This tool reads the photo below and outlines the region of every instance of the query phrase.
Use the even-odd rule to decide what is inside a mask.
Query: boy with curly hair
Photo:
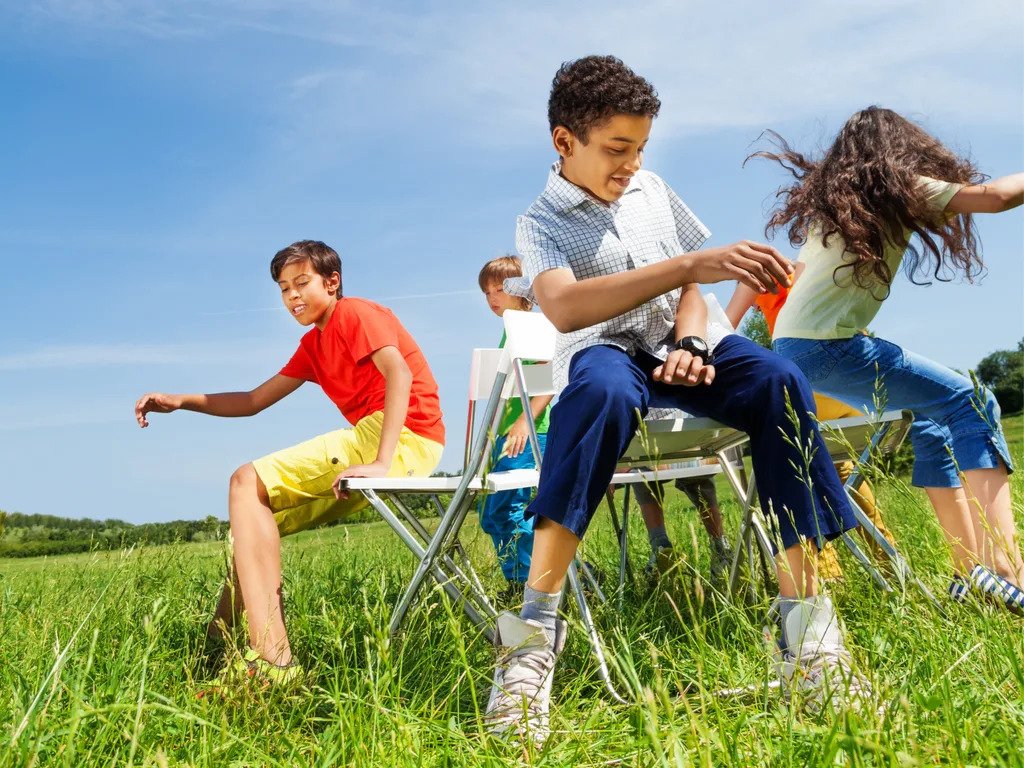
[[[552,140],[557,156],[542,194],[517,221],[516,247],[523,260],[524,279],[506,282],[506,291],[532,295],[559,332],[553,368],[559,399],[553,407],[538,492],[527,513],[536,518],[533,556],[521,614],[501,613],[496,634],[498,660],[486,717],[491,732],[522,736],[540,745],[548,735],[552,675],[566,632],[556,613],[567,570],[622,454],[649,408],[675,408],[712,418],[748,433],[762,507],[775,515],[786,551],[779,559],[780,594],[772,614],[779,621],[778,667],[787,691],[791,680],[813,706],[869,693],[868,684],[852,671],[832,603],[817,591],[813,561],[818,545],[855,526],[853,513],[813,420],[814,400],[805,378],[793,364],[737,335],[726,335],[713,347],[708,342],[707,307],[697,285],[735,279],[761,293],[775,291],[776,281],[788,286],[793,265],[772,247],[748,241],[698,251],[711,233],[659,176],[641,169],[643,153],[661,104],[651,84],[611,56],[591,56],[563,64],[554,77],[547,109]],[[809,459],[789,442],[813,449]]]

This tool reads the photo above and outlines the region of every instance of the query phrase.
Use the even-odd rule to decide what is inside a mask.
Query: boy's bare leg
[[[233,561],[230,574],[224,585],[214,613],[207,627],[207,636],[212,639],[224,639],[226,633],[230,633],[237,623],[238,618],[243,614],[242,606],[241,589],[238,583],[238,577]]]
[[[1016,528],[1012,510],[1010,488],[1006,469],[1002,467],[995,469],[976,469],[963,473],[965,495],[972,512],[976,540],[982,563],[996,573],[1020,586],[1024,586],[1024,561],[1021,556]]]
[[[580,540],[568,529],[546,518],[538,517],[535,524],[534,543],[530,571],[527,584],[537,591],[552,594],[560,592],[564,584],[568,568],[575,556]]]
[[[804,599],[817,595],[817,564],[818,548],[811,539],[791,546],[784,551],[784,555],[776,558],[776,564],[780,597],[792,599]]]
[[[966,494],[963,488],[932,488],[925,489],[951,550],[954,572],[962,576],[967,576],[978,561],[975,530]]]
[[[280,535],[270,507],[266,489],[250,463],[235,471],[231,477],[229,495],[229,516],[234,545],[234,560],[244,606],[248,619],[251,647],[265,659],[275,664],[284,665],[291,662],[292,656],[284,622],[281,581]]]
[[[724,528],[720,510],[717,504],[706,503],[698,506],[698,512],[702,523],[709,537],[713,539],[721,539],[724,535]]]
[[[665,529],[665,524],[664,511],[662,506],[652,495],[642,499],[639,489],[636,494],[644,522],[647,529],[658,528]]]

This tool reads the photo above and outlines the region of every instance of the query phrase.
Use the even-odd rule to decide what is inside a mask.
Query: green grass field
[[[314,674],[310,692],[296,699],[268,693],[226,701],[197,701],[195,693],[217,668],[219,657],[204,653],[203,629],[223,572],[224,546],[201,544],[0,563],[0,765],[13,766],[509,765],[593,766],[1024,765],[1024,621],[999,612],[952,605],[945,619],[913,593],[882,595],[844,555],[847,579],[832,590],[856,653],[887,707],[882,715],[801,716],[764,689],[740,698],[715,698],[716,689],[765,684],[769,662],[760,637],[768,599],[738,608],[715,599],[691,570],[670,588],[676,599],[640,583],[628,589],[622,616],[607,607],[595,611],[611,654],[636,687],[634,705],[614,706],[604,694],[577,622],[556,674],[552,737],[542,754],[527,755],[485,737],[478,722],[488,686],[493,651],[433,589],[401,637],[391,640],[386,630],[390,610],[415,563],[385,525],[375,522],[306,533],[285,541],[284,554],[289,625],[297,656]],[[894,480],[877,488],[888,522],[913,565],[937,594],[944,594],[949,564],[938,528],[920,493]],[[706,548],[694,512],[672,495],[670,521],[673,537],[698,574],[706,571]],[[601,512],[585,546],[585,557],[612,574],[616,556],[606,512]],[[493,561],[488,539],[470,523],[465,536],[478,563]],[[1018,416],[1005,421],[1017,465],[1024,461],[1024,421]],[[1014,479],[1013,494],[1018,527],[1024,517],[1024,484]],[[633,525],[635,560],[647,555],[641,524]],[[725,508],[735,525],[738,509]]]

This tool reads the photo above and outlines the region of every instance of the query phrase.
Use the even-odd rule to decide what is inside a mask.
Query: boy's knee
[[[642,392],[636,381],[630,376],[626,376],[610,371],[608,376],[591,377],[579,382],[579,391],[582,401],[588,404],[594,413],[623,414],[631,417],[636,410],[644,408]]]
[[[229,482],[229,487],[231,492],[244,490],[255,485],[256,473],[253,464],[249,463],[237,468],[230,477]]]
[[[787,393],[790,401],[795,407],[799,404],[806,407],[797,408],[798,413],[815,410],[812,391],[809,383],[804,373],[791,360],[775,355],[772,363],[763,374],[763,379],[765,386],[772,394]]]
[[[258,500],[265,505],[269,504],[268,492],[251,462],[236,469],[229,478],[229,495],[255,495]]]

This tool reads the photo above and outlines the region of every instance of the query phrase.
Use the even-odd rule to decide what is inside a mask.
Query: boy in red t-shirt
[[[323,242],[304,240],[277,252],[271,263],[271,276],[279,284],[285,308],[304,326],[313,326],[302,338],[297,351],[280,372],[250,391],[213,394],[145,394],[135,403],[135,417],[142,428],[148,426],[147,413],[185,409],[218,416],[251,416],[284,398],[307,381],[318,383],[353,427],[331,432],[241,466],[230,476],[229,515],[234,544],[233,581],[226,584],[208,632],[217,637],[233,624],[240,610],[232,599],[237,589],[248,620],[249,646],[241,657],[229,662],[218,683],[256,678],[262,685],[293,681],[301,676],[301,668],[294,662],[284,623],[281,589],[280,537],[349,515],[367,504],[362,494],[351,496],[339,488],[342,477],[428,476],[438,465],[443,448],[444,432],[436,382],[417,344],[390,310],[369,300],[342,296],[340,257]]]

